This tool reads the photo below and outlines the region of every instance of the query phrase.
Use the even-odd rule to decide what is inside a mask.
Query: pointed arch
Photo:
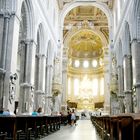
[[[47,52],[47,63],[48,65],[52,65],[53,63],[54,52],[54,48],[53,44],[51,40],[48,41]]]
[[[66,4],[62,11],[60,15],[60,24],[62,29],[63,27],[64,20],[69,11],[70,11],[74,8],[80,6],[84,6],[82,5],[87,6],[85,5],[90,6],[88,5],[93,6],[94,6],[100,9],[104,12],[107,17],[109,25],[110,35],[109,37],[111,41],[113,38],[112,38],[113,36],[111,34],[112,30],[113,20],[113,16],[109,8],[104,3],[100,2],[86,2],[85,4],[84,0],[82,3],[82,1],[74,2],[76,1],[72,2],[68,4]],[[63,38],[63,34],[61,31],[61,38]]]
[[[122,65],[123,64],[122,60],[123,62],[123,55],[122,42],[120,38],[118,44],[117,50],[118,48],[117,52],[117,56],[116,54],[117,58],[117,66]]]
[[[34,37],[34,28],[35,30],[34,25],[34,12],[32,2],[28,0],[24,0],[21,5],[21,11],[20,16],[21,20],[23,20],[24,25],[22,25],[24,28],[24,33],[25,31],[24,35],[25,34],[23,39],[33,39]]]
[[[45,32],[44,28],[43,23],[40,23],[38,27],[37,34],[36,38],[37,37],[36,41],[37,39],[37,46],[39,50],[38,51],[39,54],[44,54],[45,56],[44,52],[45,48]]]
[[[131,53],[131,45],[130,47],[131,37],[129,24],[126,20],[125,22],[124,27],[124,38],[122,42],[123,55],[127,55],[126,54],[130,55]]]
[[[140,1],[139,0],[135,0],[133,1],[132,10],[132,19],[130,19],[134,22],[133,23],[131,26],[132,30],[131,28],[132,32],[133,39],[136,39],[140,41]]]

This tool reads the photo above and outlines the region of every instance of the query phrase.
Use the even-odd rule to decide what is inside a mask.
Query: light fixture
[[[86,68],[90,67],[89,66],[89,63],[86,59],[83,63],[83,67]]]
[[[95,67],[97,66],[97,60],[93,60],[92,62],[92,66]]]
[[[80,65],[80,64],[79,60],[75,60],[75,67],[79,67]]]

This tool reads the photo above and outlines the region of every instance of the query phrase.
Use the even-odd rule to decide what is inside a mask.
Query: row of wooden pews
[[[61,116],[27,116],[23,115],[25,116],[0,116],[0,140],[32,140],[41,138],[60,129],[61,120]]]
[[[92,116],[91,119],[92,122],[96,128],[97,132],[98,132],[102,139],[103,140],[140,140],[140,114],[136,114],[130,113],[132,114],[121,114],[113,116]]]

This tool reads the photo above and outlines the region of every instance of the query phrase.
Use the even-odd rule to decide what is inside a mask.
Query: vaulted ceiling
[[[98,61],[99,59],[104,57],[104,49],[106,46],[105,42],[108,42],[109,34],[108,25],[108,21],[106,16],[104,12],[100,9],[96,7],[92,6],[79,6],[77,7],[72,9],[66,16],[64,22],[63,34],[64,38],[64,43],[67,47],[68,48],[67,51],[68,59],[70,59],[73,61],[78,60],[83,61],[80,63],[83,63],[84,60],[88,60],[90,64],[93,59]],[[69,70],[73,73],[77,71],[77,68],[74,68],[74,65],[70,65],[69,68]],[[91,68],[89,65],[89,69],[84,69],[83,67],[83,70],[85,73],[91,73],[91,70],[93,73],[92,66],[91,64]],[[97,66],[100,66],[96,68],[97,70],[103,72],[103,64],[102,66],[102,70],[100,65]],[[82,68],[82,67],[79,67],[79,72]],[[72,70],[71,68],[72,66]]]

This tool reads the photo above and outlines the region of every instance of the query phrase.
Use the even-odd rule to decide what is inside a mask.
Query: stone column
[[[136,41],[138,40],[133,40],[131,45],[132,55],[132,63],[133,79],[133,85],[135,89],[136,97],[136,108],[135,112],[138,113],[140,113],[140,42]]]
[[[33,40],[23,40],[25,41],[21,41],[21,46],[22,44],[21,49],[22,49],[21,54],[21,66],[20,71],[21,69],[20,78],[20,93],[19,104],[20,102],[19,107],[19,113],[29,112],[32,111],[30,103],[31,93],[32,93],[31,89],[33,88],[34,82],[34,69],[35,53],[35,45]]]
[[[52,111],[56,112],[59,112],[60,111],[59,108],[59,100],[58,95],[56,96],[54,96],[54,110]]]
[[[62,91],[61,86],[62,86],[61,83],[62,79],[61,81],[61,73],[60,69],[61,71],[60,66],[60,60],[57,56],[55,59],[54,66],[54,72],[53,85],[52,89],[53,93],[54,109],[53,111],[55,112],[59,112],[60,111],[59,108],[59,104],[58,101],[59,103],[58,99],[59,100],[58,96],[60,95]]]
[[[43,106],[44,106],[42,103],[42,99],[44,103],[45,86],[45,72],[46,60],[46,56],[42,54],[38,54],[37,56],[39,61],[39,65],[38,69],[39,67],[38,74],[38,81],[37,81],[38,83],[38,87],[36,87],[36,92],[35,90],[36,98],[36,108],[42,107],[43,111],[44,110]]]
[[[124,98],[123,88],[124,90],[123,86],[124,88],[123,84],[124,86],[123,79],[123,68],[120,64],[117,69],[118,69],[118,97],[120,109],[120,113],[124,113],[125,112],[124,101],[123,102]]]
[[[51,114],[52,110],[52,104],[53,106],[52,99],[52,86],[53,72],[53,65],[47,65],[47,79],[46,84],[47,84],[46,88],[46,92],[45,105],[46,103],[45,108],[45,113],[50,114]]]
[[[67,96],[66,92],[67,94],[67,69],[66,71],[67,65],[67,60],[63,60],[63,64],[62,77],[62,86],[63,84],[62,88],[63,86],[62,93],[62,104],[65,105],[66,105],[67,98],[66,94]]]
[[[132,101],[132,68],[131,57],[132,59],[131,55],[126,55],[125,54],[123,63],[124,71],[124,86],[125,98],[124,102],[125,100],[125,112],[127,113],[131,113],[132,111],[133,104]]]
[[[14,18],[15,13],[10,13],[3,9],[2,13],[1,11],[0,14],[0,107],[3,108],[8,108],[9,94],[9,81],[10,75],[11,61],[10,63],[12,53],[11,53],[12,48],[11,44],[12,40],[9,40],[9,38],[11,39],[12,34],[13,36],[13,30],[9,30],[14,27],[14,22],[13,24]],[[10,42],[10,47],[9,45]]]

